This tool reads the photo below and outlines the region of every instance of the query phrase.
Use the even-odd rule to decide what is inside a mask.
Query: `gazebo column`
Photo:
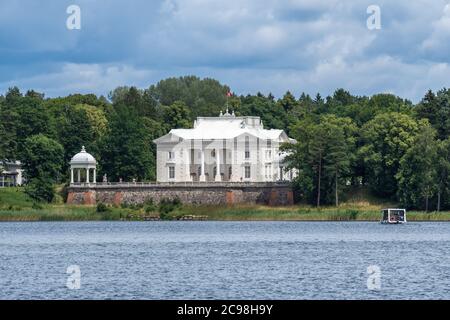
[[[216,182],[220,182],[221,181],[220,166],[220,148],[217,148],[215,154],[216,152],[216,173],[215,180]]]
[[[86,183],[88,184],[90,183],[89,179],[90,180],[89,176],[89,172],[90,170],[88,167],[86,170]]]
[[[74,174],[73,170],[75,169],[72,168],[70,169],[71,173],[71,178],[70,183],[73,184],[74,184]]]
[[[201,155],[201,173],[199,179],[199,181],[204,182],[206,181],[205,172],[205,156],[203,147],[202,146]]]
[[[93,171],[93,183],[96,184],[96,168],[94,168]]]

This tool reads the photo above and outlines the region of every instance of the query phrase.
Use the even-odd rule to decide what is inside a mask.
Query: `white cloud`
[[[122,0],[111,0],[107,2],[78,1],[82,11],[82,30],[75,34],[65,29],[66,5],[48,0],[38,4],[31,0],[23,0],[20,7],[14,2],[8,2],[0,12],[0,33],[1,89],[16,84],[25,88],[35,88],[52,96],[80,91],[106,94],[117,85],[137,85],[145,87],[165,77],[193,74],[215,78],[232,86],[235,91],[242,93],[262,91],[280,96],[286,91],[330,94],[338,87],[343,87],[357,94],[369,94],[388,91],[416,100],[420,98],[428,88],[437,89],[450,84],[446,74],[450,60],[450,0],[402,0],[396,1],[376,0],[381,9],[382,30],[371,31],[366,28],[367,6],[374,3],[370,0],[352,1],[328,0],[227,0],[165,0],[155,1],[135,0],[131,6]]]
[[[105,95],[118,86],[144,86],[152,76],[153,72],[149,70],[140,70],[128,65],[111,65],[66,63],[62,65],[60,69],[50,74],[42,74],[27,78],[1,83],[0,86],[4,91],[9,87],[17,85],[23,90],[33,89],[44,93],[49,96],[53,96],[61,94],[82,93],[95,93]]]
[[[442,15],[439,20],[432,23],[433,27],[433,30],[431,34],[422,44],[422,48],[426,51],[430,50],[433,51],[442,50],[446,50],[447,55],[448,57],[448,53],[450,38],[450,3],[444,6]]]

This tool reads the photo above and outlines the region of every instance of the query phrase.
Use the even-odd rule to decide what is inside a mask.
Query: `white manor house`
[[[157,182],[266,182],[289,181],[295,177],[295,172],[286,170],[284,160],[285,155],[278,149],[282,143],[296,143],[294,139],[289,138],[283,130],[271,129],[265,129],[260,117],[252,116],[237,117],[234,113],[230,114],[227,109],[225,114],[221,114],[217,117],[198,117],[192,129],[173,129],[167,134],[153,141],[157,146]]]

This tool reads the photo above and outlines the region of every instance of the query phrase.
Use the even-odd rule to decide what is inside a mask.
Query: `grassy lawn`
[[[47,204],[36,203],[23,192],[23,188],[0,188],[0,221],[73,221],[106,220],[120,220],[121,214],[128,215],[128,210],[114,208],[110,208],[109,212],[103,213],[98,213],[95,206],[79,206],[65,205],[61,199],[57,198],[55,203]]]
[[[379,221],[381,217],[380,209],[384,207],[395,207],[395,204],[383,202],[378,199],[369,199],[361,195],[357,195],[348,199],[347,202],[337,208],[332,206],[318,209],[307,205],[300,205],[289,207],[274,207],[251,205],[241,205],[228,207],[220,206],[191,206],[185,205],[168,215],[174,218],[186,215],[207,216],[209,220],[215,220],[230,221],[234,220],[251,221],[269,221],[273,220],[288,221]],[[146,215],[144,208],[124,208],[108,207],[107,212],[97,212],[96,206],[85,206],[67,205],[63,203],[61,198],[57,198],[54,204],[37,204],[24,193],[22,188],[0,188],[0,221],[84,221],[119,220],[131,215],[137,220]],[[450,221],[450,212],[430,213],[409,211],[406,216],[409,221]],[[158,215],[155,211],[151,215]]]

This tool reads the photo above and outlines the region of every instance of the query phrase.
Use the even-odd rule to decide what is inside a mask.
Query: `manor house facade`
[[[252,116],[239,117],[227,110],[225,114],[221,114],[217,117],[198,117],[192,129],[173,129],[167,134],[153,141],[157,146],[157,182],[264,182],[291,181],[295,176],[295,171],[286,169],[285,154],[279,150],[282,143],[296,143],[294,139],[289,138],[283,130],[271,129],[265,129],[260,117]]]

